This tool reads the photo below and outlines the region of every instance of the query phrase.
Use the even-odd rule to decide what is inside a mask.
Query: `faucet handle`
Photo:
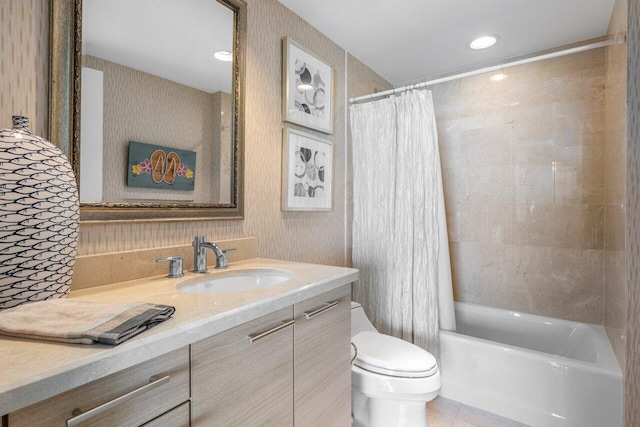
[[[238,250],[235,248],[231,248],[229,249],[221,250],[222,254],[222,255],[216,258],[216,264],[215,268],[219,269],[223,269],[228,267],[228,259],[227,255],[230,251],[231,252]]]
[[[170,257],[159,258],[155,260],[157,263],[164,262],[169,262],[169,273],[167,277],[172,278],[178,278],[184,276],[183,269],[183,256],[172,256]]]

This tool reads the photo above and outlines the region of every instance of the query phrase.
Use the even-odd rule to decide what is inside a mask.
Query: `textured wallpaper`
[[[29,116],[31,123],[30,130],[39,135],[46,135],[48,131],[48,56],[49,52],[48,39],[49,23],[48,18],[49,0],[1,0],[0,8],[0,89],[0,128],[12,128],[11,116],[15,114]]]

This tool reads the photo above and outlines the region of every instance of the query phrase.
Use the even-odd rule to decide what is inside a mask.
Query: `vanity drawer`
[[[72,426],[100,426],[111,427],[138,426],[159,416],[184,402],[188,401],[190,393],[189,385],[190,379],[189,348],[185,347],[167,354],[92,382],[9,414],[9,427],[29,426],[57,427]],[[77,408],[88,418],[83,420],[79,417],[73,419],[78,413]]]

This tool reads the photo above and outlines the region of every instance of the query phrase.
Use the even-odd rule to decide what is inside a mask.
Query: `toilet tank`
[[[361,305],[355,302],[351,302],[351,337],[365,331],[378,332],[367,317]]]

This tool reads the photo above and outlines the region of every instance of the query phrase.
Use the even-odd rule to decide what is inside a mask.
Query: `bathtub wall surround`
[[[492,81],[489,75],[480,75],[433,86],[442,162],[454,286],[455,300],[598,324],[603,322],[604,239],[603,156],[604,112],[604,49],[595,50],[510,68],[505,71],[506,79]]]
[[[604,228],[605,254],[604,325],[619,363],[624,373],[625,359],[625,347],[627,303],[626,292],[626,257],[625,253],[626,203],[626,168],[627,160],[626,119],[627,98],[626,93],[627,69],[627,45],[615,45],[605,48],[605,131],[603,157],[604,169],[604,213],[605,217]],[[627,0],[616,0],[608,31],[610,37],[627,33]]]
[[[77,257],[71,287],[72,292],[87,288],[155,276],[168,275],[168,264],[155,262],[160,258],[174,256],[183,256],[183,271],[192,271],[194,267],[194,247],[188,243],[182,245],[159,247],[151,249],[124,251],[81,256]],[[235,262],[258,257],[258,240],[254,237],[246,238],[215,241],[222,250],[233,249],[236,250],[228,253],[228,262]],[[215,257],[212,251],[208,253],[208,264],[211,266],[215,264]],[[212,266],[209,271],[215,271]]]
[[[248,20],[245,106],[247,118],[245,133],[245,220],[239,221],[148,222],[104,224],[81,224],[78,255],[87,255],[168,246],[183,245],[186,239],[202,233],[213,241],[258,236],[258,254],[268,257],[334,265],[346,265],[351,262],[345,255],[345,239],[351,232],[345,221],[345,181],[346,168],[345,159],[345,51],[276,0],[248,0]],[[285,34],[324,58],[335,67],[336,79],[334,134],[326,137],[333,142],[336,154],[334,160],[334,210],[327,213],[280,212],[280,186],[282,129],[281,112],[281,40]],[[38,22],[47,23],[48,1],[25,0],[2,2],[3,21],[11,24],[2,27],[2,43],[11,39],[9,52],[14,51],[15,62],[5,60],[0,78],[19,75],[28,81],[27,86],[34,88],[16,97],[16,112],[28,107],[43,111],[38,120],[47,116],[47,89],[36,84],[41,81],[48,82],[46,67],[33,67],[42,59],[47,60],[48,34]],[[381,81],[380,77],[365,67],[355,67],[350,81]],[[14,93],[11,84],[2,80],[0,105],[5,105],[7,93]],[[41,9],[45,12],[40,21],[32,22]],[[15,27],[26,33],[21,36],[9,29]],[[37,53],[36,45],[45,47],[41,54]]]

